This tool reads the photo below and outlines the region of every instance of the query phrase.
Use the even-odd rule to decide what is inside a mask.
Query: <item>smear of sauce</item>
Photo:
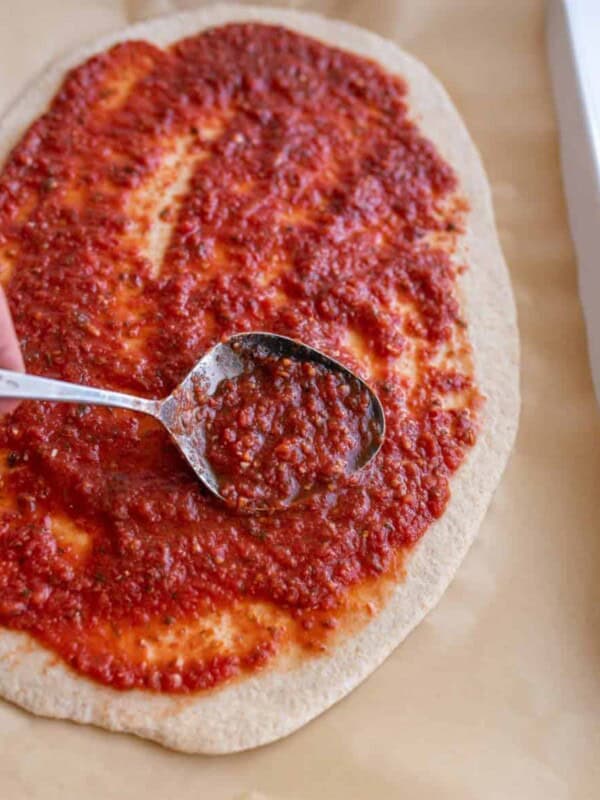
[[[368,466],[276,513],[246,515],[227,508],[203,489],[159,423],[126,411],[26,402],[0,424],[3,482],[0,488],[0,625],[28,632],[78,672],[110,686],[180,693],[205,689],[258,669],[305,640],[318,652],[357,614],[357,597],[363,605],[449,503],[451,478],[477,437],[479,397],[473,376],[468,334],[458,303],[456,268],[449,256],[464,221],[454,173],[410,119],[405,83],[367,60],[278,27],[242,23],[208,31],[163,49],[141,41],[121,44],[71,70],[47,111],[24,135],[0,173],[0,255],[2,273],[28,372],[158,398],[167,397],[209,347],[239,331],[264,330],[290,336],[331,354],[369,381],[385,408],[387,428],[383,449]],[[273,475],[272,491],[283,497],[300,482],[306,435],[293,432],[292,411],[325,448],[319,463],[324,476],[336,470],[338,450],[348,460],[359,417],[334,390],[331,405],[347,416],[331,453],[305,401],[284,400],[282,436],[282,450],[283,476]],[[239,452],[263,459],[261,433]],[[224,455],[224,472],[238,470],[236,443]],[[246,412],[258,408],[258,393],[247,383]],[[222,448],[226,430],[213,429],[213,448]],[[235,388],[216,401],[235,409]],[[315,374],[317,397],[324,397],[328,384]]]

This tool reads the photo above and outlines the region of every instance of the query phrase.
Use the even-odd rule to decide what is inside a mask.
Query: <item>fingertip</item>
[[[0,399],[0,417],[10,413],[15,410],[18,406],[20,401],[11,399]]]

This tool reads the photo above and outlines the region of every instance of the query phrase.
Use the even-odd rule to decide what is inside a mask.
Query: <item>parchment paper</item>
[[[492,184],[500,233],[517,296],[523,352],[523,413],[516,450],[478,538],[442,603],[379,670],[353,694],[298,733],[274,745],[239,755],[213,758],[180,755],[136,739],[68,723],[39,719],[0,701],[0,799],[5,800],[209,799],[214,800],[348,800],[406,798],[413,800],[519,800],[600,798],[600,427],[589,374],[573,256],[559,174],[556,130],[543,44],[543,2],[536,0],[356,0],[289,4],[349,20],[391,38],[426,62],[447,87],[482,152]],[[6,104],[51,58],[106,31],[158,13],[191,7],[195,3],[141,0],[1,0],[0,5],[0,106]]]

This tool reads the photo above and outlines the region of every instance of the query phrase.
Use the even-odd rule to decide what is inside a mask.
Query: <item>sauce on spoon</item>
[[[249,352],[242,343],[235,343],[234,348],[244,367],[239,375],[221,382],[212,397],[198,397],[203,403],[195,421],[204,427],[204,455],[214,471],[222,495],[227,502],[241,510],[261,508],[283,508],[310,492],[325,488],[327,484],[359,468],[370,450],[380,439],[380,430],[372,415],[369,391],[358,381],[329,370],[319,364],[278,357],[268,352]]]

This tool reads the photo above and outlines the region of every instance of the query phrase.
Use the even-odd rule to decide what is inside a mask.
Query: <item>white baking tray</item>
[[[567,198],[570,227],[575,246],[578,264],[579,288],[587,328],[589,352],[596,395],[600,404],[600,0],[549,0],[547,8],[547,40],[549,61],[560,132],[560,147],[563,178]]]

